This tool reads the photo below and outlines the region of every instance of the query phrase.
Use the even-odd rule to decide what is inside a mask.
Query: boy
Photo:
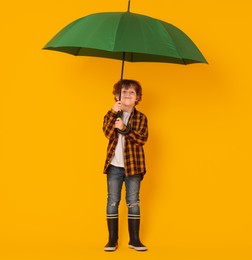
[[[138,81],[122,79],[121,100],[119,102],[120,90],[120,80],[115,84],[113,92],[116,101],[111,110],[105,115],[103,123],[103,131],[109,142],[107,149],[107,155],[103,173],[107,174],[107,186],[108,192],[106,213],[107,215],[107,222],[109,234],[109,240],[104,249],[106,251],[115,251],[117,247],[118,235],[118,208],[120,201],[123,182],[125,182],[126,190],[126,201],[128,208],[128,226],[130,239],[128,247],[140,251],[146,251],[147,247],[142,244],[139,238],[140,216],[139,194],[140,190],[140,184],[143,177],[146,172],[143,146],[147,140],[148,134],[147,118],[144,114],[136,110],[135,107],[141,99],[142,95],[142,88]],[[121,118],[117,116],[118,112],[122,113]]]

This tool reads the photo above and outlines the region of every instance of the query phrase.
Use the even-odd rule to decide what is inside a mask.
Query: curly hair
[[[130,89],[128,88],[133,87],[135,89],[137,97],[136,105],[141,101],[142,95],[142,89],[141,85],[138,81],[129,79],[123,79],[122,82],[122,87],[126,89]],[[120,95],[120,91],[121,81],[120,79],[114,86],[113,89],[113,93],[115,97],[116,102],[117,101],[116,96],[116,95]]]

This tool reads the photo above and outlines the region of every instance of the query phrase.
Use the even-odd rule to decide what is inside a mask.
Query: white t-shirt
[[[124,149],[124,135],[120,134],[119,134],[118,138],[118,142],[115,150],[115,154],[111,162],[112,165],[119,167],[124,167],[124,155],[123,157]],[[122,119],[124,124],[127,125],[130,115],[131,114],[127,112],[123,112]]]

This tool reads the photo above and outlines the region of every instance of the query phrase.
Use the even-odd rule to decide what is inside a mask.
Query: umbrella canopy
[[[160,20],[144,15],[127,12],[105,12],[92,14],[76,20],[65,27],[49,41],[43,49],[59,51],[79,56],[91,56],[130,61],[131,62],[163,62],[180,64],[203,63],[208,63],[197,47],[188,36],[175,26]]]

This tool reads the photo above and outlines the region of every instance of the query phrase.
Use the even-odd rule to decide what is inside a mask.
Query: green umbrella
[[[122,60],[121,80],[123,79],[124,61],[137,62],[160,62],[181,64],[202,63],[208,63],[197,47],[189,37],[178,28],[166,22],[147,16],[130,12],[130,0],[128,0],[128,12],[111,12],[97,13],[86,16],[76,20],[65,27],[48,42],[43,49],[63,52],[78,56],[92,56],[99,57]]]
[[[171,24],[165,22],[151,17],[139,14],[131,13],[128,7],[128,12],[108,12],[92,14],[76,20],[65,27],[48,42],[43,49],[58,51],[80,56],[91,56],[122,60],[133,62],[163,62],[180,64],[203,63],[208,63],[197,47],[188,36],[179,29]]]

